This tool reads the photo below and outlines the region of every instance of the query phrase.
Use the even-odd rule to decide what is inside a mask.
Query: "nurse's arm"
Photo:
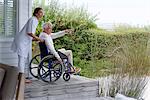
[[[33,39],[41,42],[45,42],[42,40],[37,36],[31,33],[26,33],[30,36],[34,38]]]

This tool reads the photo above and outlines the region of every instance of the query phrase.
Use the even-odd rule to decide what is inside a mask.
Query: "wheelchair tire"
[[[69,81],[70,79],[70,74],[69,73],[65,73],[63,74],[63,78],[65,81]]]
[[[38,55],[34,56],[31,60],[29,64],[29,69],[30,73],[33,77],[38,78],[38,66],[40,62],[40,58],[41,60],[40,55],[39,53]]]
[[[58,60],[51,58],[53,57],[47,56],[43,58],[40,63],[38,69],[38,74],[40,79],[45,82],[49,82],[47,83],[53,82],[59,79],[62,73],[62,66],[60,62],[58,62]],[[49,64],[51,61],[51,68],[49,68]]]

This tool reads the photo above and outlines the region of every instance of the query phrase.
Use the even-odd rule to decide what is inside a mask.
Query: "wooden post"
[[[18,80],[18,82],[16,94],[16,100],[24,100],[24,96],[25,82],[25,75],[23,73],[19,73]]]

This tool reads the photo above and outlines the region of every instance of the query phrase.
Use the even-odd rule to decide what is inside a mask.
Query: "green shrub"
[[[90,15],[84,7],[74,7],[68,8],[61,5],[60,6],[59,0],[51,0],[48,6],[43,6],[43,8],[45,12],[45,16],[39,23],[39,25],[36,32],[37,35],[42,31],[41,26],[43,23],[48,21],[52,22],[53,26],[53,32],[56,32],[65,29],[70,28],[74,30],[74,33],[70,36],[68,35],[58,39],[54,40],[54,42],[56,49],[63,48],[69,49],[73,51],[74,63],[75,66],[78,66],[82,68],[81,76],[82,75],[90,77],[94,77],[98,76],[102,73],[101,71],[105,72],[105,71],[109,73],[109,71],[106,71],[109,65],[110,69],[109,70],[114,67],[114,64],[110,61],[113,61],[113,56],[116,52],[119,47],[120,49],[121,42],[118,42],[125,39],[129,42],[133,44],[137,43],[142,43],[148,41],[150,28],[149,26],[143,28],[127,26],[120,26],[115,28],[114,31],[107,31],[103,29],[98,28],[96,24],[95,25],[96,17],[91,15]],[[33,43],[33,55],[39,53],[39,49],[37,43]],[[91,67],[92,69],[98,71],[94,74],[92,74]],[[33,9],[38,5],[35,2]],[[92,65],[96,66],[97,67],[92,67]],[[84,66],[88,66],[89,67],[84,67]],[[91,73],[90,75],[87,73]]]

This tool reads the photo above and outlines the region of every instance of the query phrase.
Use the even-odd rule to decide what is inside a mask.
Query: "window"
[[[12,37],[16,32],[16,5],[15,1],[17,0],[0,0],[0,37]]]

